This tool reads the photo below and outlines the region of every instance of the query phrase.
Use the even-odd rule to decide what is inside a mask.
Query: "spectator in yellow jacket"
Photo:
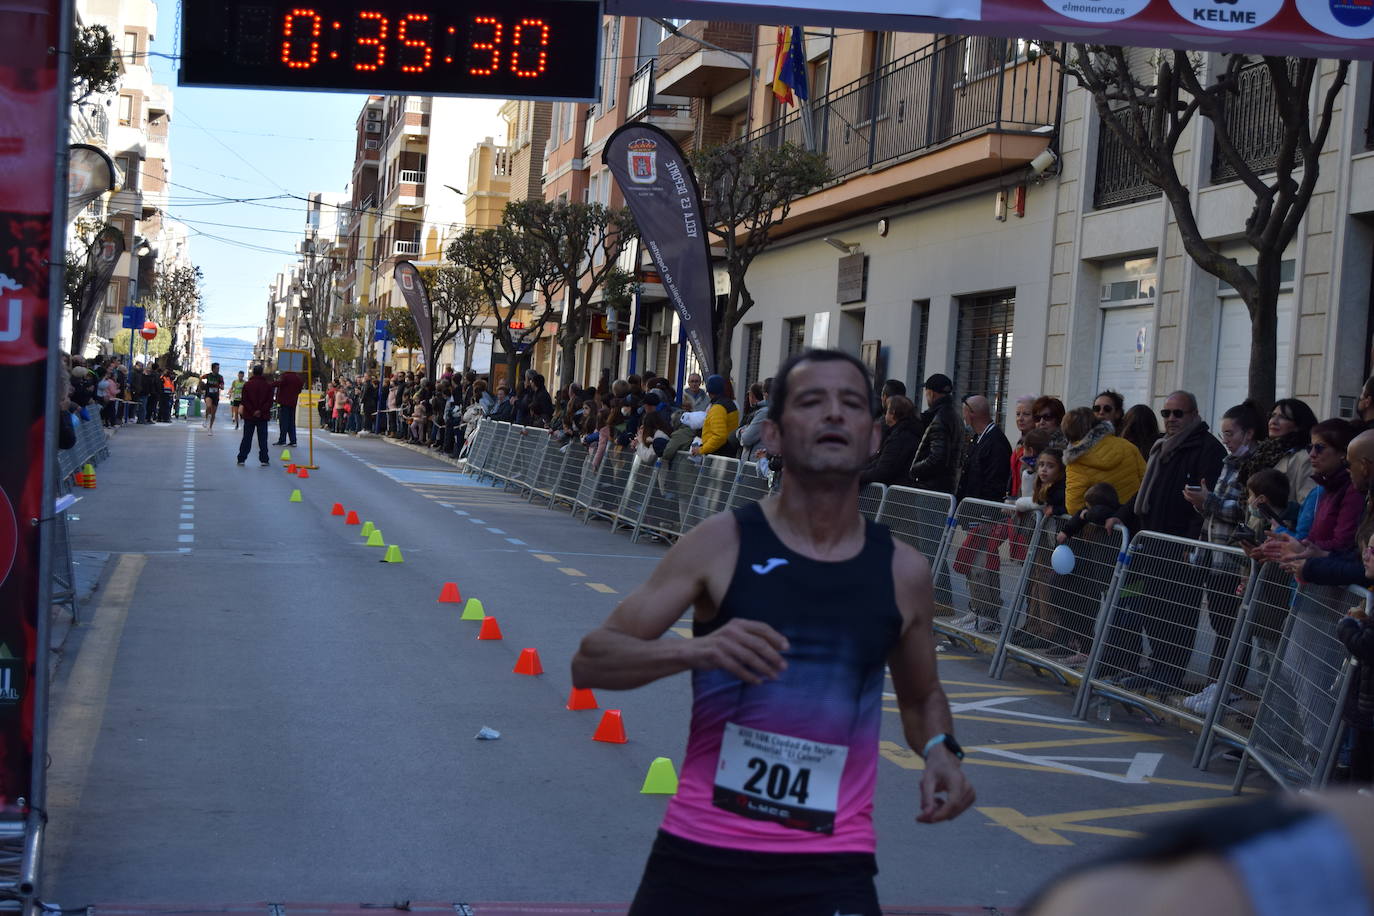
[[[734,401],[727,397],[725,378],[714,374],[707,378],[705,387],[711,401],[701,435],[702,442],[694,453],[702,455],[718,455],[722,457],[735,457],[739,448],[730,435],[739,426],[739,410]]]
[[[1145,462],[1134,445],[1115,435],[1111,423],[1104,421],[1099,422],[1088,408],[1074,408],[1063,418],[1061,429],[1070,444],[1064,455],[1067,467],[1066,508],[1070,514],[1076,514],[1085,507],[1084,494],[1093,484],[1104,482],[1113,485],[1122,504],[1129,503],[1139,489],[1145,469]]]

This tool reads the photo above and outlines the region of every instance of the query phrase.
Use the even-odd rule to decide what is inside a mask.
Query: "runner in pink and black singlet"
[[[779,372],[764,435],[769,453],[784,455],[788,468],[779,494],[704,521],[679,541],[642,586],[620,604],[602,627],[587,636],[572,664],[576,685],[626,690],[684,670],[692,670],[693,712],[678,793],[670,802],[630,912],[635,916],[686,914],[808,916],[879,915],[872,813],[885,668],[890,668],[907,742],[926,758],[918,820],[933,823],[959,815],[975,797],[961,770],[948,703],[937,676],[933,642],[931,575],[924,557],[858,513],[858,474],[878,444],[867,371],[857,359],[837,351],[810,351],[788,361]],[[688,607],[694,608],[693,639],[660,638]]]

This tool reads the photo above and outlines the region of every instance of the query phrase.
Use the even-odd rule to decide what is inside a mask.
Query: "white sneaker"
[[[1186,698],[1182,702],[1183,707],[1193,712],[1200,714],[1205,713],[1215,699],[1219,689],[1218,683],[1211,683],[1198,693]]]
[[[967,612],[948,622],[950,626],[962,629],[972,629],[977,625],[978,619],[977,615],[971,612]]]

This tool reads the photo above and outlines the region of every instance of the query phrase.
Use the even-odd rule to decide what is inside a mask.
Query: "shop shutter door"
[[[1245,400],[1248,393],[1248,372],[1251,347],[1251,323],[1247,308],[1239,297],[1221,298],[1221,317],[1213,394],[1213,408],[1208,421],[1214,430],[1218,430],[1221,416],[1225,411]],[[1290,395],[1292,298],[1290,293],[1281,293],[1277,305],[1277,321],[1278,329],[1276,398],[1282,399]]]
[[[1126,308],[1104,309],[1101,339],[1098,360],[1097,391],[1111,389],[1120,392],[1127,408],[1139,403],[1149,404],[1149,365],[1153,357],[1153,306],[1138,306]],[[1137,342],[1143,339],[1143,352],[1137,350]]]

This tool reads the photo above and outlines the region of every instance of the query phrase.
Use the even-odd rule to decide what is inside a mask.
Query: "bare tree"
[[[179,368],[178,342],[181,324],[203,310],[201,290],[203,276],[200,267],[187,263],[177,263],[159,272],[154,283],[153,294],[162,324],[169,329],[170,343],[164,355],[164,364],[172,368]]]
[[[527,199],[508,203],[505,212],[512,226],[544,247],[551,269],[552,285],[567,298],[556,339],[561,349],[559,388],[564,387],[573,380],[577,342],[585,333],[596,295],[613,278],[627,273],[616,264],[621,251],[637,239],[638,231],[628,208],[612,209],[598,203],[570,203]]]
[[[1248,377],[1248,396],[1265,406],[1274,403],[1277,366],[1277,311],[1283,256],[1298,231],[1317,183],[1320,156],[1329,135],[1336,100],[1347,79],[1349,62],[1339,60],[1328,83],[1321,87],[1320,60],[1222,54],[1208,67],[1208,55],[1185,51],[1160,51],[1153,66],[1141,66],[1139,54],[1117,46],[1073,44],[1066,51],[1049,44],[1042,48],[1091,95],[1104,129],[1117,139],[1148,182],[1159,188],[1170,205],[1186,253],[1201,269],[1232,286],[1245,303],[1251,319],[1252,337]],[[1254,199],[1242,236],[1257,254],[1253,269],[1222,253],[1216,243],[1204,237],[1194,212],[1191,191],[1178,173],[1177,146],[1198,115],[1210,122],[1217,151]],[[1278,117],[1277,155],[1269,172],[1250,162],[1227,114],[1241,103],[1241,75],[1263,67],[1270,89],[1264,103],[1273,105]]]
[[[728,378],[732,370],[731,344],[734,328],[755,303],[746,283],[746,275],[754,259],[770,245],[772,231],[785,220],[794,201],[822,186],[832,176],[825,157],[787,142],[773,148],[756,143],[734,142],[694,153],[691,160],[705,198],[704,205],[709,231],[723,250],[730,288],[722,303],[719,296],[713,310],[717,372]]]
[[[480,327],[478,321],[488,310],[487,298],[481,285],[469,270],[450,265],[424,267],[418,269],[428,289],[432,306],[433,326],[432,331],[435,368],[429,374],[434,377],[439,354],[447,343],[458,338],[464,347],[463,368],[465,372],[471,367],[472,353]]]
[[[556,317],[553,294],[557,283],[556,274],[549,262],[546,248],[539,242],[514,228],[506,216],[496,228],[483,230],[467,229],[450,244],[447,254],[449,260],[469,270],[482,289],[496,320],[495,333],[507,355],[508,381],[513,386],[532,357],[534,347],[543,336],[546,324]],[[531,309],[531,315],[524,328],[512,328],[512,323],[521,320],[521,309]],[[542,302],[535,302],[536,293],[542,293]]]

